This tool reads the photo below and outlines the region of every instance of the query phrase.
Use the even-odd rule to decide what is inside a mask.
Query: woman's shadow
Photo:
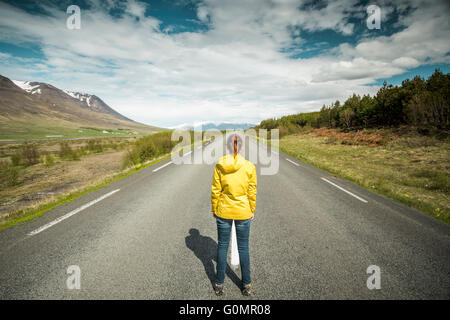
[[[185,238],[185,242],[187,247],[192,250],[195,255],[203,264],[206,273],[210,281],[212,286],[214,286],[216,277],[215,270],[213,262],[217,260],[217,244],[212,238],[205,236],[200,235],[200,232],[196,229],[190,229],[189,232],[190,235]],[[237,275],[234,273],[227,263],[226,270],[226,274],[232,281],[235,284],[241,289],[241,282]]]

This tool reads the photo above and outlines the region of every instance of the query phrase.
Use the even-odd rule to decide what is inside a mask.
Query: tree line
[[[361,96],[354,94],[343,103],[336,101],[329,106],[323,105],[319,112],[303,113],[286,116],[276,119],[263,120],[258,127],[268,129],[279,128],[280,136],[297,132],[302,128],[308,125],[314,128],[326,127],[331,128],[340,128],[346,130],[355,130],[367,128],[389,127],[403,125],[409,125],[424,129],[431,128],[442,130],[450,129],[449,117],[450,113],[450,74],[444,74],[438,69],[426,80],[419,76],[404,80],[400,86],[387,85],[386,81],[374,96],[366,95]]]

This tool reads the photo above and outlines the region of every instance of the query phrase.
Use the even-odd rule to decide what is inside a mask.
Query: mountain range
[[[149,134],[163,129],[136,122],[122,115],[110,107],[96,95],[69,91],[60,89],[48,83],[13,80],[0,75],[0,139],[16,139],[39,138],[54,135],[69,137],[80,135],[84,128],[90,128],[102,132],[106,130],[120,130],[119,132],[138,134]]]
[[[203,130],[203,131],[215,129],[220,130],[245,130],[250,128],[256,126],[256,124],[246,123],[241,123],[221,122],[200,122],[202,123],[188,124],[184,124],[174,127],[171,128],[173,129],[184,130]]]

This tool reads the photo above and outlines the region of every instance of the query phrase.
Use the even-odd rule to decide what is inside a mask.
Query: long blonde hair
[[[232,134],[228,137],[227,142],[227,148],[229,152],[234,154],[235,155],[240,152],[243,142],[242,143],[242,138],[237,134]]]

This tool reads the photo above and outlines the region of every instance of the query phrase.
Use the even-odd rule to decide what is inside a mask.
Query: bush
[[[136,165],[153,159],[161,155],[170,153],[172,149],[178,142],[174,141],[171,141],[171,134],[170,130],[169,132],[162,132],[140,138],[134,144],[132,148],[128,151],[123,160],[123,168],[133,165]]]
[[[362,145],[375,146],[385,144],[387,141],[378,133],[369,133],[364,131],[346,132],[341,132],[336,129],[331,129],[321,128],[313,131],[312,134],[323,137],[326,137],[329,144],[338,143],[349,145]]]
[[[280,139],[284,136],[288,134],[288,129],[286,127],[282,126],[281,126],[277,129],[279,129],[279,137]]]
[[[79,160],[80,158],[79,154],[71,148],[68,142],[61,142],[60,145],[59,157],[62,159],[69,160]]]
[[[59,157],[62,159],[66,159],[69,158],[73,151],[72,150],[70,146],[67,142],[61,142],[60,145]]]
[[[90,151],[90,152],[99,153],[103,152],[103,146],[100,141],[92,140],[90,140],[87,142],[86,149]]]
[[[18,152],[14,153],[11,157],[11,161],[13,166],[19,166],[21,164],[22,160],[22,155]]]
[[[14,186],[18,184],[19,171],[18,171],[17,167],[15,167],[7,161],[0,161],[0,185],[3,187],[7,186],[9,187]]]
[[[54,157],[50,154],[49,154],[45,156],[44,161],[45,166],[49,167],[53,165],[54,163]]]
[[[26,165],[31,165],[35,164],[39,162],[39,154],[37,146],[34,144],[24,144],[22,147],[21,153],[23,160],[24,161]]]

